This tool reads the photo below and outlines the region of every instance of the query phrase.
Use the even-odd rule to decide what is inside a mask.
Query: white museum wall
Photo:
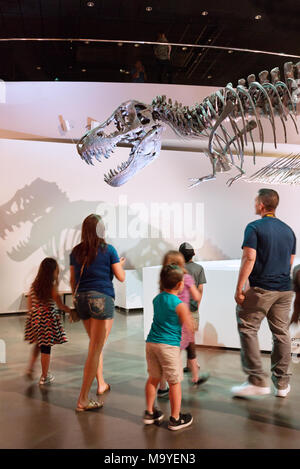
[[[114,167],[128,156],[128,150],[124,148],[116,149],[116,156],[100,165],[88,166],[78,156],[74,145],[54,143],[7,140],[0,140],[2,162],[2,183],[0,187],[0,218],[1,222],[0,255],[1,294],[0,307],[1,312],[18,310],[23,292],[27,291],[41,260],[48,255],[57,257],[65,276],[61,284],[62,291],[68,287],[68,252],[79,238],[80,225],[85,216],[102,208],[102,202],[115,206],[117,217],[119,201],[126,198],[129,207],[134,203],[142,203],[145,211],[150,210],[150,203],[182,204],[186,202],[203,209],[204,221],[198,241],[203,239],[203,245],[198,245],[197,259],[207,260],[239,258],[244,226],[254,218],[254,198],[260,186],[239,181],[229,188],[225,185],[229,174],[220,174],[215,181],[207,182],[194,189],[188,189],[188,177],[201,176],[210,172],[210,165],[206,157],[198,154],[162,150],[161,156],[122,187],[112,188],[103,182],[103,173],[110,167]],[[115,245],[121,255],[125,255],[127,259],[126,268],[137,269],[151,265],[159,265],[166,250],[178,247],[185,237],[176,237],[172,229],[169,238],[139,239],[117,237],[109,240]],[[281,200],[277,215],[291,225],[299,238],[300,233],[299,204],[299,187],[273,186],[279,191]],[[132,221],[136,227],[136,216],[128,213],[128,228]],[[255,170],[268,163],[268,159],[260,158]],[[246,167],[253,172],[252,159],[247,158]],[[175,217],[173,229],[181,221]],[[28,237],[28,244],[22,244]],[[19,245],[18,251],[13,249]]]
[[[188,189],[190,177],[204,176],[212,171],[208,158],[199,152],[161,150],[161,156],[122,187],[112,188],[103,181],[103,174],[129,158],[129,149],[117,148],[109,160],[88,167],[77,154],[75,143],[62,143],[64,139],[76,141],[85,131],[88,117],[103,122],[119,104],[131,98],[149,102],[158,94],[164,94],[185,104],[190,105],[211,93],[215,88],[176,85],[95,83],[28,82],[24,83],[7,83],[6,102],[0,104],[0,144],[2,176],[0,191],[0,270],[1,278],[0,313],[19,310],[23,293],[27,291],[44,256],[56,256],[61,266],[61,290],[69,288],[68,253],[80,237],[80,225],[86,215],[108,208],[103,214],[116,213],[117,231],[108,238],[127,259],[126,269],[137,269],[141,278],[143,266],[160,265],[165,250],[177,247],[185,239],[196,245],[198,260],[232,259],[241,257],[240,247],[246,223],[255,218],[253,207],[258,185],[238,181],[229,189],[226,185],[229,173],[218,175],[217,180],[205,183],[193,189]],[[299,199],[299,188],[288,186],[269,186],[280,191],[281,200],[277,215],[292,226],[299,237],[300,223],[298,215]],[[176,208],[169,235],[162,233],[162,225],[166,218],[155,220],[151,215],[154,203],[166,205],[167,209]],[[188,203],[194,228],[197,211],[199,217],[196,235],[189,237],[181,228],[188,228],[180,217],[185,207]],[[259,158],[255,168],[250,157],[246,157],[247,174],[251,174],[270,162],[270,158]],[[183,146],[191,144],[188,140],[179,140],[168,129],[163,137]],[[59,115],[70,122],[71,130],[64,133],[60,126]],[[157,238],[149,238],[145,234],[149,227],[157,224]],[[299,136],[289,128],[289,143],[299,143]],[[270,126],[268,121],[265,127],[267,137]],[[127,220],[128,229],[124,229],[124,215]],[[233,169],[229,176],[237,174]]]

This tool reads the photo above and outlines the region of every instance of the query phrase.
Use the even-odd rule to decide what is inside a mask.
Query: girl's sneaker
[[[191,414],[182,414],[180,413],[178,420],[177,420],[171,416],[169,420],[168,427],[168,429],[173,430],[178,430],[187,427],[192,424],[193,420],[193,418]]]
[[[39,385],[46,385],[52,383],[55,379],[53,375],[49,374],[48,374],[46,378],[42,376],[41,377],[39,383]]]
[[[144,414],[143,420],[146,425],[150,424],[157,423],[161,422],[163,420],[164,416],[163,412],[156,408],[153,408],[153,412],[151,413],[150,413],[146,410]]]
[[[164,397],[169,395],[169,388],[168,385],[166,389],[158,389],[157,393],[157,397]]]

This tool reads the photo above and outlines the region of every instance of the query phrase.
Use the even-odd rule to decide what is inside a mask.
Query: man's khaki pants
[[[237,321],[241,344],[241,358],[243,370],[249,376],[248,380],[251,384],[264,387],[268,386],[268,376],[263,370],[257,334],[259,330],[262,320],[266,317],[273,337],[273,346],[271,354],[271,361],[272,381],[277,389],[285,389],[289,382],[290,373],[288,371],[291,355],[291,345],[289,331],[289,314],[294,291],[271,291],[256,287],[251,287],[245,294],[245,299],[242,305],[237,305]]]

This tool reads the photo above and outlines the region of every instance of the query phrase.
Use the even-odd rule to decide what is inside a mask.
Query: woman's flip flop
[[[103,407],[103,402],[100,402],[102,403],[92,400],[90,400],[87,406],[80,408],[82,407],[77,407],[76,410],[78,412],[89,411],[99,409]]]

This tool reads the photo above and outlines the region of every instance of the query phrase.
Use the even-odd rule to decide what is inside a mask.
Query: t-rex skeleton
[[[132,145],[128,161],[120,165],[117,170],[110,170],[103,180],[112,186],[119,186],[127,182],[132,176],[159,156],[161,145],[161,134],[164,126],[169,125],[179,137],[190,138],[208,138],[208,145],[206,151],[212,165],[212,174],[203,177],[191,179],[193,187],[204,181],[215,178],[217,172],[227,171],[234,167],[240,172],[228,181],[229,185],[243,175],[244,148],[247,143],[248,134],[252,143],[254,160],[256,152],[252,132],[257,127],[263,151],[264,131],[261,118],[267,118],[271,124],[275,148],[276,140],[275,115],[279,116],[284,130],[285,142],[287,142],[286,121],[291,118],[298,134],[295,118],[299,92],[300,62],[296,64],[289,62],[284,64],[284,73],[285,81],[280,81],[280,72],[278,66],[270,71],[271,81],[269,81],[269,71],[259,72],[259,83],[253,74],[246,79],[240,79],[236,88],[230,83],[224,88],[205,98],[203,102],[192,107],[187,107],[167,99],[164,95],[156,97],[150,105],[134,100],[123,103],[116,110],[103,124],[87,132],[77,144],[78,153],[86,163],[93,164],[93,157],[100,161],[102,156],[108,158],[116,145],[120,143],[128,143]],[[224,126],[225,120],[229,124],[231,131]],[[238,161],[233,160],[236,153]],[[238,122],[242,124],[239,129]]]

